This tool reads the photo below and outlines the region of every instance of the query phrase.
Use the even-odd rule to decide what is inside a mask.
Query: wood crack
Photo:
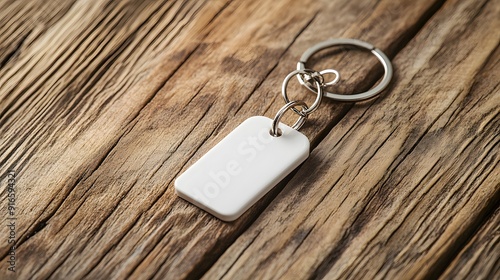
[[[158,244],[158,243],[153,246],[152,246],[151,250],[148,251],[144,257],[139,260],[138,261],[130,270],[125,277],[125,279],[131,279],[131,278],[133,274],[138,268],[142,263],[147,256],[155,249]],[[172,227],[169,227],[165,233],[164,233],[160,239],[161,240],[171,231]],[[170,214],[171,210],[169,210],[166,214],[165,216],[167,216]]]
[[[466,245],[474,236],[474,233],[478,231],[488,218],[492,216],[495,210],[500,207],[500,191],[497,191],[491,199],[485,203],[485,206],[482,210],[482,216],[487,218],[472,222],[472,225],[466,229],[462,232],[456,233],[460,236],[457,239],[456,246],[454,246],[444,254],[437,259],[435,263],[432,264],[425,276],[425,279],[429,279],[436,278],[443,274],[460,252]]]
[[[103,260],[108,256],[112,249],[119,245],[131,229],[135,226],[137,222],[141,217],[143,215],[138,215],[124,230],[123,232],[115,241],[96,261],[93,265],[88,268],[88,272],[81,277],[82,279],[85,278],[90,275]],[[135,183],[134,183],[127,192],[124,196],[123,198],[125,198],[133,187],[134,187]],[[122,201],[120,200],[119,204]]]
[[[27,38],[32,32],[32,30],[31,30],[21,38],[14,49],[9,53],[6,55],[2,61],[0,61],[0,69],[4,67],[8,62],[14,59],[18,56]]]
[[[225,272],[225,273],[220,276],[220,279],[223,279],[235,264],[237,261],[243,254],[246,250],[248,248],[252,245],[259,236],[262,231],[259,231],[245,247],[239,253],[238,257],[234,259],[234,261],[228,268]]]

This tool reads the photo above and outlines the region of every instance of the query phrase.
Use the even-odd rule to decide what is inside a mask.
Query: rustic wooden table
[[[349,279],[500,279],[500,48],[500,0],[470,0],[374,1],[362,0],[147,1],[71,0],[49,1],[5,0],[0,2],[0,159],[3,227],[0,232],[2,258],[0,278],[37,279],[150,279],[303,279],[308,278]],[[234,223],[222,222],[174,195],[173,180],[246,118],[256,115],[272,116],[284,104],[279,91],[284,76],[293,70],[302,52],[319,41],[339,37],[356,38],[370,42],[385,52],[392,59],[396,74],[389,88],[380,97],[353,105],[325,100],[300,131],[311,140],[311,157]],[[380,78],[383,70],[369,53],[343,48],[317,55],[310,67],[338,69],[343,77],[335,91],[349,93],[370,89]],[[293,98],[313,102],[315,96],[295,85],[289,89]]]

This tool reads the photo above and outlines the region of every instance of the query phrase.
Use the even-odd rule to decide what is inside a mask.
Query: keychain
[[[249,117],[175,180],[175,188],[177,195],[224,221],[231,221],[235,220],[305,160],[309,155],[310,144],[308,138],[298,131],[304,123],[308,116],[319,107],[323,96],[339,101],[350,102],[360,101],[374,97],[387,87],[392,77],[393,72],[391,62],[383,52],[370,44],[356,39],[331,39],[313,46],[304,53],[297,65],[297,69],[286,76],[282,85],[282,94],[286,104],[279,110],[273,120],[263,116]],[[324,88],[339,82],[340,76],[336,70],[328,69],[319,72],[307,69],[305,65],[309,58],[317,52],[327,48],[347,45],[369,50],[383,65],[385,72],[381,82],[373,88],[363,93],[351,95],[344,95],[327,92]],[[316,94],[316,99],[310,107],[304,101],[290,101],[287,95],[287,85],[295,75],[299,80],[300,84]],[[289,109],[298,115],[298,120],[290,127],[280,122],[282,117]],[[335,80],[325,83],[323,74],[335,74]]]

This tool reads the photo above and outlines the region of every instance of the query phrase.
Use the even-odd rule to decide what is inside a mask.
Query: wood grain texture
[[[74,1],[51,1],[47,3],[47,1],[2,1],[0,4],[0,16],[2,23],[0,37],[0,68],[5,66],[9,60],[13,60],[29,45],[39,36],[47,31],[47,29],[64,16],[74,3]]]
[[[485,224],[481,228],[471,241],[462,249],[460,253],[447,269],[440,279],[500,279],[500,266],[499,262],[500,258],[500,207],[495,212]]]
[[[382,98],[353,108],[319,145],[287,186],[252,226],[237,239],[205,276],[207,279],[220,278],[274,279],[311,278],[425,279],[436,275],[477,222],[481,220],[485,209],[499,202],[499,106],[500,102],[498,69],[499,57],[498,47],[499,37],[487,36],[498,24],[498,5],[492,3],[481,5],[459,1],[446,4],[427,24],[408,46],[394,60],[397,70],[397,79],[391,91]],[[438,31],[431,26],[442,26]],[[446,67],[438,67],[446,62]]]
[[[423,278],[441,274],[499,200],[499,139],[498,47],[499,1],[377,1],[181,1],[5,1],[0,3],[1,39],[0,58],[0,185],[7,186],[6,171],[16,170],[19,268],[15,275],[20,279],[166,279],[198,278],[208,271],[205,278],[363,278]],[[395,59],[396,77],[390,89],[379,99],[354,105],[324,101],[301,131],[312,141],[312,157],[233,224],[220,221],[175,196],[172,180],[246,118],[255,115],[272,116],[283,104],[279,91],[282,78],[293,69],[302,52],[314,44],[331,37],[351,37],[369,41]],[[350,93],[370,88],[381,77],[382,69],[371,55],[343,48],[318,55],[310,65],[317,69],[332,67],[340,71],[343,79],[336,91]],[[315,96],[292,85],[292,97],[312,102]],[[6,263],[9,246],[5,241],[0,247]],[[6,269],[0,269],[0,278],[12,276]]]

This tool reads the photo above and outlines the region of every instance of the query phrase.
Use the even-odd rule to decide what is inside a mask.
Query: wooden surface
[[[496,211],[467,244],[453,262],[447,269],[442,278],[447,279],[460,278],[483,279],[495,279],[500,273],[500,267],[499,263],[500,253],[500,209],[497,209]]]
[[[8,202],[10,174],[15,174],[16,272],[8,271],[11,246],[7,241],[9,229],[4,226],[0,248],[3,255],[0,279],[184,279],[303,279],[307,278],[346,279],[499,279],[498,212],[500,197],[500,48],[500,0],[351,1],[347,0],[321,1],[103,1],[0,1],[0,179],[4,225],[9,223]],[[284,104],[279,91],[283,77],[293,69],[302,52],[319,41],[340,37],[359,38],[379,47],[392,59],[396,73],[389,89],[376,99],[355,104],[339,103],[325,100],[301,130],[311,141],[311,157],[234,223],[224,223],[177,197],[173,189],[173,180],[241,122],[252,115],[272,116]],[[379,80],[383,70],[369,54],[344,48],[319,54],[310,66],[316,69],[335,68],[343,75],[336,92],[348,93],[366,90]],[[315,96],[298,87],[291,87],[292,97],[311,103]]]

